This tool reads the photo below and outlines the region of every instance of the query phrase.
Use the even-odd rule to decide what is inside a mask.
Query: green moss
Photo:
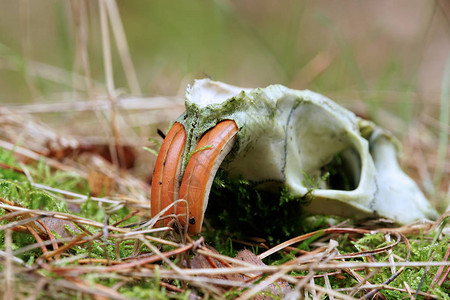
[[[311,200],[307,197],[299,197],[291,194],[285,189],[280,186],[275,192],[271,191],[267,191],[257,190],[253,184],[240,178],[230,178],[224,171],[219,170],[217,174],[212,187],[208,206],[205,217],[207,224],[215,230],[219,230],[229,236],[240,238],[254,236],[266,239],[271,244],[281,241],[304,232],[305,220],[309,217],[302,212],[302,205]],[[323,220],[314,224],[319,227],[326,224]],[[306,228],[311,229],[311,224]]]
[[[131,297],[134,299],[153,299],[158,300],[175,299],[186,300],[190,299],[189,295],[192,293],[188,289],[183,292],[178,294],[168,292],[165,287],[159,286],[159,279],[154,279],[150,280],[143,280],[136,282],[130,282],[130,284],[123,286],[118,291],[126,297]]]

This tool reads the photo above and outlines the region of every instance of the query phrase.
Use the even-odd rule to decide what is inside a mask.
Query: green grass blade
[[[441,92],[440,115],[440,126],[438,147],[438,151],[437,166],[434,175],[434,184],[438,187],[441,183],[444,171],[448,146],[448,129],[449,125],[450,103],[450,56],[449,56],[446,63],[442,79]]]

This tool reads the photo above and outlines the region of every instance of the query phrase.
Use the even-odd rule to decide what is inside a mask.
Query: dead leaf
[[[66,227],[70,228],[71,231],[78,233],[80,233],[80,231],[72,222],[65,220],[58,219],[49,217],[47,217],[40,219],[40,221],[53,232],[57,234],[62,238],[68,237],[72,237],[76,236],[73,233],[66,229]],[[38,226],[44,233],[45,231],[40,224],[36,223],[37,227]]]
[[[88,183],[91,194],[95,197],[102,196],[107,196],[111,194],[111,192],[114,188],[115,183],[113,178],[103,173],[96,171],[90,171],[88,175]]]
[[[210,257],[206,257],[202,255],[195,255],[190,262],[190,267],[194,269],[207,268],[225,268],[226,266],[216,259]],[[292,290],[290,286],[285,280],[279,280],[274,283],[270,284],[264,291],[278,297],[285,295]],[[225,280],[247,282],[258,278],[263,274],[260,272],[256,272],[252,274],[232,274],[211,276],[209,277]],[[259,266],[267,266],[256,255],[249,250],[245,249],[238,252],[235,258],[244,262]],[[267,295],[257,295],[253,299],[259,300],[274,299]],[[218,254],[218,251],[207,245],[208,250]],[[218,286],[218,288],[225,291],[226,287]]]

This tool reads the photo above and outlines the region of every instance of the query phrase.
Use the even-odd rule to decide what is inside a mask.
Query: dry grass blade
[[[109,148],[111,155],[112,161],[114,165],[119,166],[121,159],[123,162],[123,154],[116,150],[121,148],[116,146],[120,145],[119,134],[117,124],[117,117],[116,102],[117,98],[115,89],[113,71],[111,51],[110,44],[109,29],[107,17],[106,6],[106,0],[99,0],[99,7],[101,31],[101,35],[103,56],[103,61],[104,69],[107,91],[108,98],[110,102],[111,126],[111,130],[113,134],[114,142],[110,143]]]
[[[105,78],[108,95],[109,99],[113,101],[116,97],[115,96],[115,89],[113,75],[112,59],[111,52],[110,42],[109,29],[106,10],[107,8],[106,0],[100,0],[99,3],[100,25],[101,27],[101,37],[103,56],[103,61]]]
[[[4,299],[12,299],[14,298],[12,282],[13,282],[13,276],[14,272],[13,268],[12,259],[13,258],[11,246],[12,242],[11,234],[11,230],[7,228],[5,236],[5,263],[4,270],[5,282],[6,280]]]
[[[44,229],[50,240],[52,244],[53,250],[56,251],[58,250],[58,244],[54,235],[51,231],[41,220],[37,220],[37,223]],[[56,259],[58,259],[60,258],[59,254],[57,254],[56,257]]]
[[[116,0],[109,0],[105,2],[107,9],[116,43],[120,56],[125,74],[132,94],[137,95],[142,94],[140,89],[138,80],[131,58],[122,22],[117,5]]]
[[[131,270],[131,269],[149,264],[162,260],[166,258],[180,254],[190,250],[191,249],[197,247],[198,244],[203,242],[203,238],[193,243],[180,247],[174,250],[158,254],[143,258],[133,260],[129,262],[125,262],[121,264],[103,267],[102,266],[94,267],[79,267],[75,266],[69,267],[56,267],[46,264],[42,264],[45,269],[56,273],[62,275],[69,276],[79,276],[83,274],[97,272],[104,273],[117,272],[117,273],[121,272],[125,273]]]
[[[325,282],[326,292],[328,295],[330,299],[330,300],[334,300],[334,295],[331,293],[333,292],[328,275],[327,271],[326,273],[325,271],[324,276]]]
[[[65,278],[65,280],[62,280],[56,283],[59,286],[71,289],[78,291],[82,291],[89,295],[105,297],[99,299],[110,299],[125,300],[129,298],[118,293],[114,290],[105,286],[97,284],[91,285],[93,284],[86,281],[74,278]]]
[[[76,47],[75,45],[77,55],[76,60],[76,64],[80,59],[84,72],[85,76],[83,78],[84,86],[87,90],[91,99],[93,96],[93,82],[91,77],[91,73],[89,61],[89,57],[87,49],[87,44],[86,7],[84,1],[77,1],[73,0],[70,1],[71,9],[75,25],[75,37]]]
[[[331,296],[335,297],[338,299],[348,300],[352,300],[359,299],[341,293],[335,290],[330,290],[317,285],[316,284],[313,288],[310,284],[305,284],[305,288],[306,287],[310,289],[314,289],[323,293],[324,294],[329,296],[331,300]]]
[[[14,253],[12,253],[12,258],[11,258],[14,263],[23,266],[25,266],[25,262],[21,259],[17,257],[14,256]],[[6,260],[8,256],[7,252],[3,251],[0,250],[0,257],[2,260]],[[6,243],[5,244],[6,246]],[[6,264],[5,265],[6,267]]]
[[[7,225],[0,226],[0,231],[6,230],[9,229],[13,229],[22,225],[27,225],[25,224],[31,223],[39,219],[45,217],[43,216],[36,216],[24,219],[23,219],[6,224]]]
[[[84,218],[74,215],[66,213],[62,213],[49,211],[33,210],[21,207],[2,204],[0,204],[0,208],[2,208],[14,211],[20,211],[38,215],[43,216],[55,218],[57,219],[70,221],[79,224],[89,225],[95,227],[99,228],[103,228],[104,224],[88,219]],[[126,229],[109,225],[106,226],[108,230],[117,232],[126,233],[130,231],[129,229]]]
[[[417,291],[410,289],[409,290],[403,289],[398,288],[387,285],[363,285],[359,287],[362,289],[369,289],[388,290],[399,291],[405,293],[405,294],[409,294],[409,292],[414,293],[414,294],[418,292]],[[419,291],[418,294],[418,295],[423,296],[425,296],[429,297],[433,299],[439,299],[439,297],[437,296],[431,295],[428,293]],[[350,289],[348,288],[340,288],[336,290],[339,291],[346,291]]]
[[[400,274],[404,271],[405,267],[401,267],[401,268],[385,281],[383,284],[387,285],[397,278]],[[411,253],[411,249],[409,241],[405,236],[400,234],[405,243],[407,248],[407,252],[405,260],[407,262],[409,261]],[[378,289],[375,289],[366,295],[365,296],[366,299],[369,299],[374,296],[373,295],[379,291]],[[391,267],[391,269],[395,269],[394,262],[390,261]]]
[[[53,250],[55,251],[49,252],[45,251],[43,255],[40,257],[43,259],[48,259],[52,257],[60,254],[69,249],[79,242],[79,241],[83,239],[86,234],[84,233],[82,233],[79,235],[69,243],[63,246],[58,249]]]
[[[348,268],[354,269],[363,268],[390,268],[391,266],[400,267],[416,267],[418,268],[430,266],[430,267],[437,266],[450,266],[450,262],[421,262],[423,261],[415,262],[397,262],[393,264],[386,262],[333,262],[320,263],[314,267],[315,270],[320,271]],[[215,275],[226,274],[249,273],[257,271],[269,274],[277,272],[287,267],[279,266],[260,266],[256,267],[244,267],[224,268],[216,269],[206,268],[193,270],[189,269],[185,270],[185,274],[194,275]],[[289,270],[302,271],[307,271],[311,269],[308,263],[304,265],[293,265],[289,266]],[[165,271],[161,270],[161,275],[169,274],[171,273],[165,273]]]
[[[237,298],[239,300],[250,299],[256,295],[257,294],[267,289],[270,285],[274,284],[278,280],[283,278],[285,274],[288,270],[280,270],[280,271],[263,279],[256,285],[247,291],[246,291]]]
[[[95,100],[89,101],[78,101],[64,102],[48,103],[28,104],[0,107],[0,112],[3,114],[13,114],[17,115],[28,114],[63,113],[78,112],[107,111],[110,107],[110,101],[103,96],[99,96]],[[118,99],[116,104],[118,109],[132,111],[156,111],[166,109],[173,109],[177,106],[180,110],[184,105],[184,100],[179,97],[141,97],[125,96]]]
[[[437,271],[435,277],[434,277],[430,286],[430,290],[432,290],[434,287],[437,282],[438,287],[439,286],[441,286],[443,284],[444,280],[447,280],[450,271],[450,267],[445,268],[444,266],[440,266]],[[442,261],[446,263],[449,259],[450,253],[450,245],[447,249],[447,250]]]
[[[49,158],[44,157],[41,155],[33,151],[23,147],[18,146],[12,143],[0,139],[0,147],[6,150],[13,151],[18,154],[26,157],[36,161],[44,160],[46,164],[52,167],[71,173],[75,174],[83,178],[87,178],[88,177],[87,173],[83,171],[61,163],[56,160]]]
[[[43,253],[43,256],[50,261],[53,260],[49,257],[47,258],[46,256],[48,252],[48,250],[44,245],[43,241],[37,232],[31,226],[27,225],[26,226],[27,230],[30,232],[35,239],[36,241],[39,245]],[[53,241],[52,242],[53,244]]]
[[[261,259],[263,259],[281,250],[290,245],[298,243],[315,236],[320,236],[325,234],[338,233],[353,233],[362,234],[369,233],[372,231],[362,229],[344,228],[332,228],[328,229],[325,229],[309,233],[303,235],[289,240],[270,249],[264,252],[257,256]]]

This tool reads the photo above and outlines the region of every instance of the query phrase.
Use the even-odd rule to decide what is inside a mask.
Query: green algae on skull
[[[319,181],[323,174],[323,170],[337,155],[341,155],[353,181],[354,189],[348,190],[323,185],[313,190],[314,200],[304,209],[312,212],[361,218],[375,216],[387,217],[401,224],[409,223],[422,218],[436,218],[436,213],[415,184],[396,164],[396,152],[390,135],[372,123],[358,118],[355,114],[323,96],[313,92],[292,90],[280,85],[273,85],[265,88],[245,89],[206,79],[198,80],[186,92],[186,112],[176,120],[185,126],[187,140],[183,160],[183,168],[186,166],[191,153],[204,133],[223,120],[234,120],[239,129],[236,142],[232,150],[221,166],[230,176],[241,177],[256,184],[261,189],[284,186],[293,194],[301,197],[312,191],[305,183],[307,176]],[[370,151],[384,154],[373,157]],[[386,171],[386,162],[393,166]],[[377,139],[373,138],[373,132],[377,132]],[[397,183],[403,184],[398,188]]]

